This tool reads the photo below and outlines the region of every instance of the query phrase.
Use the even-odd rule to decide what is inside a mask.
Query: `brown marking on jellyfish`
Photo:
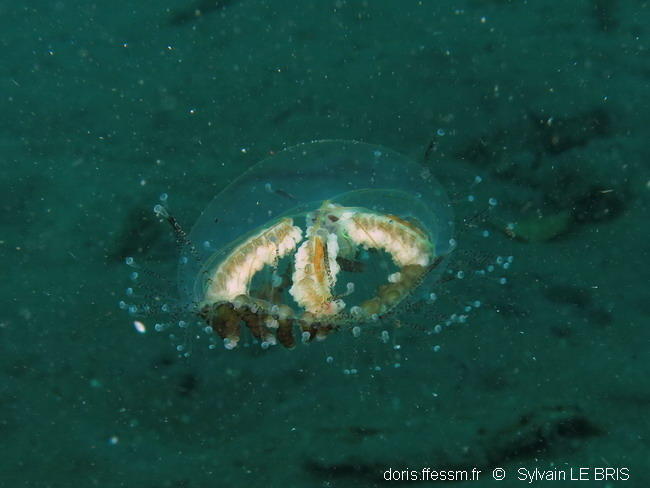
[[[330,333],[336,329],[335,325],[329,324],[316,324],[315,337],[316,340],[324,340]],[[311,337],[314,337],[313,333]]]
[[[411,229],[417,233],[423,238],[427,239],[428,237],[421,227],[416,224],[415,222],[408,220],[403,219],[397,216],[390,214],[385,215],[390,219],[391,219]]]
[[[286,348],[291,349],[295,347],[295,339],[293,333],[293,319],[278,319],[278,328],[276,334],[278,341]]]
[[[333,283],[330,266],[329,256],[328,249],[328,245],[327,240],[324,244],[323,249],[323,262],[325,270],[328,285],[331,289],[331,287]]]
[[[263,310],[259,309],[254,313],[249,307],[244,307],[240,313],[242,319],[251,332],[252,336],[261,341],[267,341],[274,336],[269,329],[264,325],[267,317]]]
[[[300,329],[303,334],[306,332],[309,334],[307,341],[310,342],[315,338],[316,330],[316,324],[308,320],[306,321],[304,320],[300,322]]]
[[[375,241],[370,234],[365,225],[361,223],[362,218],[355,216],[354,215],[351,219],[367,236],[370,241],[372,242],[374,247],[378,249],[382,247],[377,243]]]
[[[338,326],[331,324],[318,322],[300,321],[300,328],[303,333],[307,332],[309,335],[307,342],[311,342],[314,340],[323,340],[332,332],[338,330]]]
[[[236,344],[239,340],[240,336],[240,326],[241,318],[237,310],[235,310],[232,304],[228,303],[207,305],[202,308],[199,314],[214,331],[223,339],[228,339]]]
[[[314,276],[319,284],[323,284],[326,278],[325,271],[325,265],[324,265],[326,249],[322,239],[320,236],[314,236],[313,240],[312,253],[312,261],[314,268]]]

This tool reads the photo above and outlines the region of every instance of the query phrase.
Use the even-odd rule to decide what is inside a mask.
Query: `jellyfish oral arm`
[[[392,257],[395,263],[401,267],[409,265],[427,266],[432,258],[433,252],[432,246],[426,235],[410,223],[393,216],[359,212],[351,218],[342,221],[342,226],[346,233],[352,241],[361,246],[386,250]]]
[[[267,265],[273,265],[276,261],[294,250],[302,238],[302,230],[298,227],[293,225],[293,219],[287,218],[252,236],[234,249],[220,264],[207,281],[208,285],[204,296],[203,305],[231,301],[242,295],[248,295],[251,281],[254,275]]]

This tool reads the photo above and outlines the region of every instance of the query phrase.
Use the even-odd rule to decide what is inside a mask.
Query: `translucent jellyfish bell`
[[[452,248],[453,217],[450,205],[443,189],[421,166],[402,155],[382,147],[358,142],[333,140],[302,144],[285,150],[255,165],[220,192],[202,213],[188,236],[194,248],[185,250],[180,264],[180,288],[204,320],[224,339],[226,347],[233,348],[239,342],[243,325],[264,345],[282,344],[292,348],[297,337],[306,341],[323,338],[333,330],[348,326],[358,332],[392,310],[424,282],[430,283],[438,277]]]

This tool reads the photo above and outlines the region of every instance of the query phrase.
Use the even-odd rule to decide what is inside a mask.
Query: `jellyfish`
[[[189,233],[184,235],[179,267],[179,288],[181,295],[204,324],[221,338],[226,349],[235,349],[246,334],[266,348],[278,344],[287,348],[325,338],[334,331],[349,330],[356,336],[396,310],[420,288],[426,289],[441,276],[454,246],[452,209],[444,190],[431,175],[409,158],[383,147],[354,141],[327,140],[302,144],[286,149],[256,164],[218,193],[201,214]],[[163,218],[170,218],[163,206],[156,209]]]
[[[201,330],[208,335],[210,350],[221,344],[228,350],[259,344],[263,350],[278,344],[289,350],[301,343],[321,342],[335,332],[348,331],[355,339],[362,335],[378,338],[377,344],[390,345],[395,367],[400,367],[401,341],[425,345],[436,339],[422,341],[423,334],[433,337],[447,327],[462,326],[494,296],[472,277],[507,288],[505,273],[512,264],[513,256],[492,256],[472,251],[482,247],[478,241],[491,238],[484,217],[498,207],[498,200],[477,194],[482,178],[474,175],[470,194],[455,202],[460,229],[454,230],[454,217],[449,199],[428,168],[384,147],[351,141],[315,141],[286,149],[256,164],[217,194],[187,234],[171,213],[167,193],[153,209],[159,220],[170,223],[180,249],[176,280],[167,260],[158,262],[155,270],[128,257],[130,285],[118,306],[130,314],[136,332],[144,334],[155,317],[154,331],[166,331],[181,356],[190,356],[194,339],[201,339]],[[485,200],[486,208],[467,218],[463,207]],[[442,347],[436,343],[428,349],[438,353]],[[458,250],[457,237],[465,244]],[[362,350],[372,355],[365,342]]]

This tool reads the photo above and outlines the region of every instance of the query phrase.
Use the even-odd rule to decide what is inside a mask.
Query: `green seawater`
[[[650,381],[647,374],[650,342],[648,323],[650,162],[649,136],[650,4],[642,1],[556,0],[329,0],[296,2],[263,0],[35,1],[0,3],[0,358],[0,487],[366,487],[452,480],[457,487],[577,484],[598,487],[648,487]],[[264,350],[253,340],[231,352],[208,338],[179,287],[179,259],[187,243],[152,211],[161,198],[186,236],[208,204],[216,237],[225,223],[242,223],[258,203],[254,194],[240,204],[209,202],[252,165],[297,144],[318,140],[351,140],[388,147],[421,165],[422,182],[439,181],[453,207],[455,250],[443,277],[419,290],[416,302],[357,337],[345,332],[289,350],[276,346]],[[295,167],[273,176],[272,195],[259,180],[260,195],[290,203]],[[323,174],[339,184],[353,177],[337,162],[338,179],[324,160]],[[172,327],[155,331],[164,303],[173,313]],[[317,194],[325,184],[315,170],[303,192]],[[121,301],[140,304],[136,314],[120,309]]]

